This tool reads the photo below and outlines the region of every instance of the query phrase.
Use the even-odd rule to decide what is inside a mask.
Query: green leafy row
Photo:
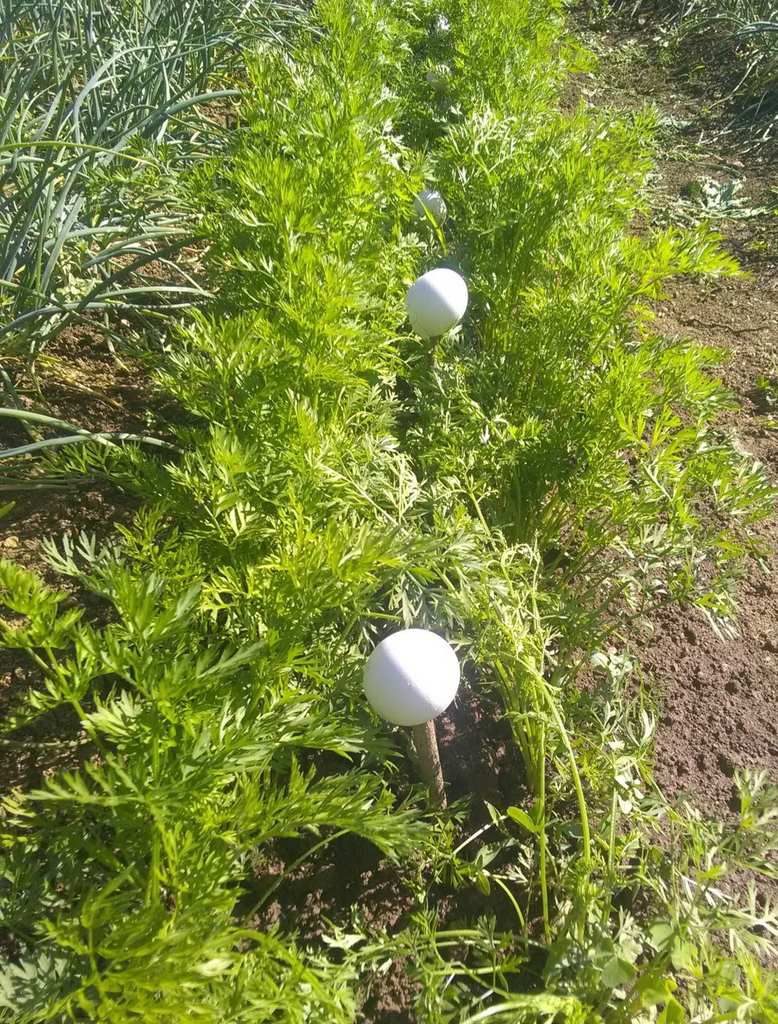
[[[157,366],[157,380],[182,408],[177,455],[166,460],[133,446],[82,445],[47,457],[47,473],[101,473],[143,500],[134,522],[103,548],[84,536],[47,546],[52,567],[101,599],[102,620],[9,561],[0,567],[3,645],[21,651],[35,684],[12,718],[10,743],[33,743],[35,722],[59,715],[78,738],[71,765],[3,801],[0,903],[9,955],[0,990],[9,1021],[361,1021],[391,960],[418,985],[413,1019],[425,1021],[536,1020],[586,1021],[776,1019],[776,996],[756,960],[778,933],[772,908],[735,906],[716,888],[730,867],[770,870],[775,795],[762,778],[741,779],[742,817],[730,828],[706,824],[690,808],[667,808],[651,781],[652,709],[629,685],[629,663],[597,653],[591,689],[577,686],[580,669],[605,636],[660,599],[694,599],[725,629],[739,560],[753,546],[748,527],[772,505],[765,474],[725,445],[714,424],[728,397],[709,374],[716,353],[654,334],[650,309],[671,274],[736,272],[708,233],[631,233],[649,157],[650,123],[643,117],[610,126],[583,112],[559,112],[558,87],[583,56],[566,40],[554,6],[517,0],[462,0],[446,4],[447,31],[428,0],[319,0],[294,34],[246,53],[248,84],[228,157],[202,165],[187,180],[182,201],[198,211],[212,305],[186,321]],[[381,635],[411,623],[443,631],[457,646],[466,670],[461,702],[490,701],[506,719],[522,764],[503,807],[462,798],[449,815],[426,817],[402,739],[372,717],[360,693],[363,661]],[[336,867],[347,835],[372,843],[393,867],[397,894],[418,909],[392,928],[367,925],[358,909],[341,908],[318,942],[300,938],[286,883],[328,849]],[[445,262],[466,274],[473,298],[462,330],[422,343],[405,325],[404,292],[417,273]],[[444,233],[414,217],[413,195],[434,181],[451,211]],[[446,902],[475,885],[485,913],[449,921]],[[275,925],[263,915],[272,897],[280,909]],[[729,937],[736,954],[722,956],[718,937]]]

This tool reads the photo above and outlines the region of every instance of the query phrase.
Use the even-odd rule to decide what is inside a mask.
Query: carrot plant
[[[653,334],[649,309],[671,274],[736,272],[708,234],[667,232],[638,238],[628,232],[649,163],[647,119],[607,126],[581,112],[559,113],[556,92],[578,49],[564,42],[557,12],[548,4],[470,0],[447,4],[444,33],[428,0],[319,0],[288,39],[264,41],[245,55],[247,85],[229,152],[188,175],[180,201],[200,211],[210,305],[184,320],[157,364],[157,379],[185,411],[171,455],[127,445],[72,444],[45,456],[48,474],[101,473],[144,500],[134,522],[103,548],[86,536],[48,543],[50,566],[101,602],[102,619],[9,561],[0,570],[3,645],[19,650],[37,683],[11,715],[9,743],[30,743],[30,725],[58,713],[78,736],[76,764],[13,793],[3,803],[3,936],[10,951],[0,993],[9,1020],[229,1020],[348,1021],[365,1019],[366,995],[391,960],[402,962],[419,986],[414,1019],[437,1024],[491,1019],[593,1021],[714,1019],[724,999],[771,1013],[775,999],[747,938],[759,920],[756,906],[725,915],[706,883],[743,863],[764,870],[773,835],[765,780],[744,780],[741,822],[705,851],[705,825],[662,801],[649,773],[654,709],[629,683],[629,666],[596,650],[604,635],[656,600],[693,598],[723,623],[731,612],[730,580],[772,495],[762,473],[724,445],[714,421],[726,398],[708,373],[715,355]],[[402,744],[369,714],[359,686],[365,658],[378,638],[403,624],[439,629],[457,645],[472,695],[499,700],[524,765],[506,806],[454,809],[431,819],[402,765]],[[324,941],[302,941],[285,900],[289,878],[349,833],[373,844],[396,868],[396,886],[417,909],[389,931],[366,925],[355,907],[324,923]],[[467,274],[473,303],[462,329],[432,343],[412,336],[405,322],[405,289],[419,273],[445,260]],[[414,214],[414,195],[430,181],[442,190],[451,214],[442,232]],[[451,891],[467,884],[483,893],[484,914],[466,922],[442,920]],[[738,961],[724,959],[709,936],[717,929],[739,939]],[[595,651],[593,688],[577,687],[578,669]],[[656,838],[665,824],[680,838],[671,857]],[[288,839],[297,842],[280,875],[271,869]],[[270,898],[280,906],[275,925],[263,916]]]

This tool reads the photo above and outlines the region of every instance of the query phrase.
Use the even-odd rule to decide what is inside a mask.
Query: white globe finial
[[[425,189],[418,194],[414,201],[414,210],[419,217],[424,217],[431,216],[437,225],[441,226],[445,223],[447,216],[447,207],[440,192],[436,190],[431,190]]]
[[[395,724],[405,726],[418,726],[431,720],[447,708],[457,694],[460,678],[460,666],[454,650],[443,638],[426,629],[405,629],[390,635],[377,645],[369,657],[364,670],[363,686],[368,702],[381,717]]]
[[[465,280],[456,272],[447,268],[436,268],[418,278],[408,290],[406,302],[409,319],[413,330],[423,337],[435,337],[443,334],[459,323],[466,311],[468,303],[468,289]]]
[[[445,64],[439,64],[430,68],[426,73],[426,80],[431,87],[438,93],[442,93],[446,91],[451,83],[452,75],[451,68]]]

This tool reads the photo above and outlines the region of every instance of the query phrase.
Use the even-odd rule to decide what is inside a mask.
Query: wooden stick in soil
[[[435,728],[433,719],[412,728],[414,743],[419,760],[423,779],[429,788],[431,802],[434,807],[443,809],[447,807],[447,802]]]

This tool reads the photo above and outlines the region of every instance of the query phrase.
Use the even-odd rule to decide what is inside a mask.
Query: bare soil
[[[657,327],[669,336],[689,338],[724,350],[726,359],[719,373],[739,404],[721,424],[736,446],[763,464],[772,480],[778,483],[778,410],[770,408],[759,379],[776,379],[778,372],[778,156],[774,148],[745,146],[742,134],[720,133],[729,120],[723,109],[717,123],[709,101],[722,94],[721,67],[691,81],[678,65],[659,66],[650,17],[636,32],[583,30],[587,40],[600,55],[600,66],[594,74],[578,76],[567,102],[580,97],[593,106],[632,111],[650,102],[659,110],[660,152],[650,200],[656,216],[663,224],[689,216],[691,189],[704,179],[742,182],[742,204],[734,217],[715,220],[725,248],[737,258],[746,276],[704,283],[683,279],[674,282],[657,310]],[[778,590],[776,542],[777,514],[758,528],[764,558],[751,562],[738,590],[737,636],[720,637],[699,610],[675,607],[656,613],[641,636],[634,637],[633,652],[662,695],[662,708],[656,750],[656,777],[668,797],[685,795],[704,812],[723,817],[736,809],[735,772],[745,768],[764,770],[778,783]]]
[[[719,637],[699,611],[680,609],[657,617],[641,651],[641,662],[666,689],[657,746],[656,777],[669,796],[687,792],[702,809],[720,815],[736,808],[736,769],[764,769],[778,782],[778,560],[775,543],[777,518],[760,525],[759,534],[766,552],[762,564],[752,563],[738,590],[737,636]],[[750,279],[731,281],[702,292],[683,283],[676,288],[662,315],[663,329],[724,347],[731,355],[723,370],[724,380],[741,402],[740,408],[728,416],[725,427],[737,444],[765,466],[773,480],[778,480],[778,430],[764,425],[770,420],[755,384],[758,377],[774,372],[778,343],[778,267],[762,263]]]

